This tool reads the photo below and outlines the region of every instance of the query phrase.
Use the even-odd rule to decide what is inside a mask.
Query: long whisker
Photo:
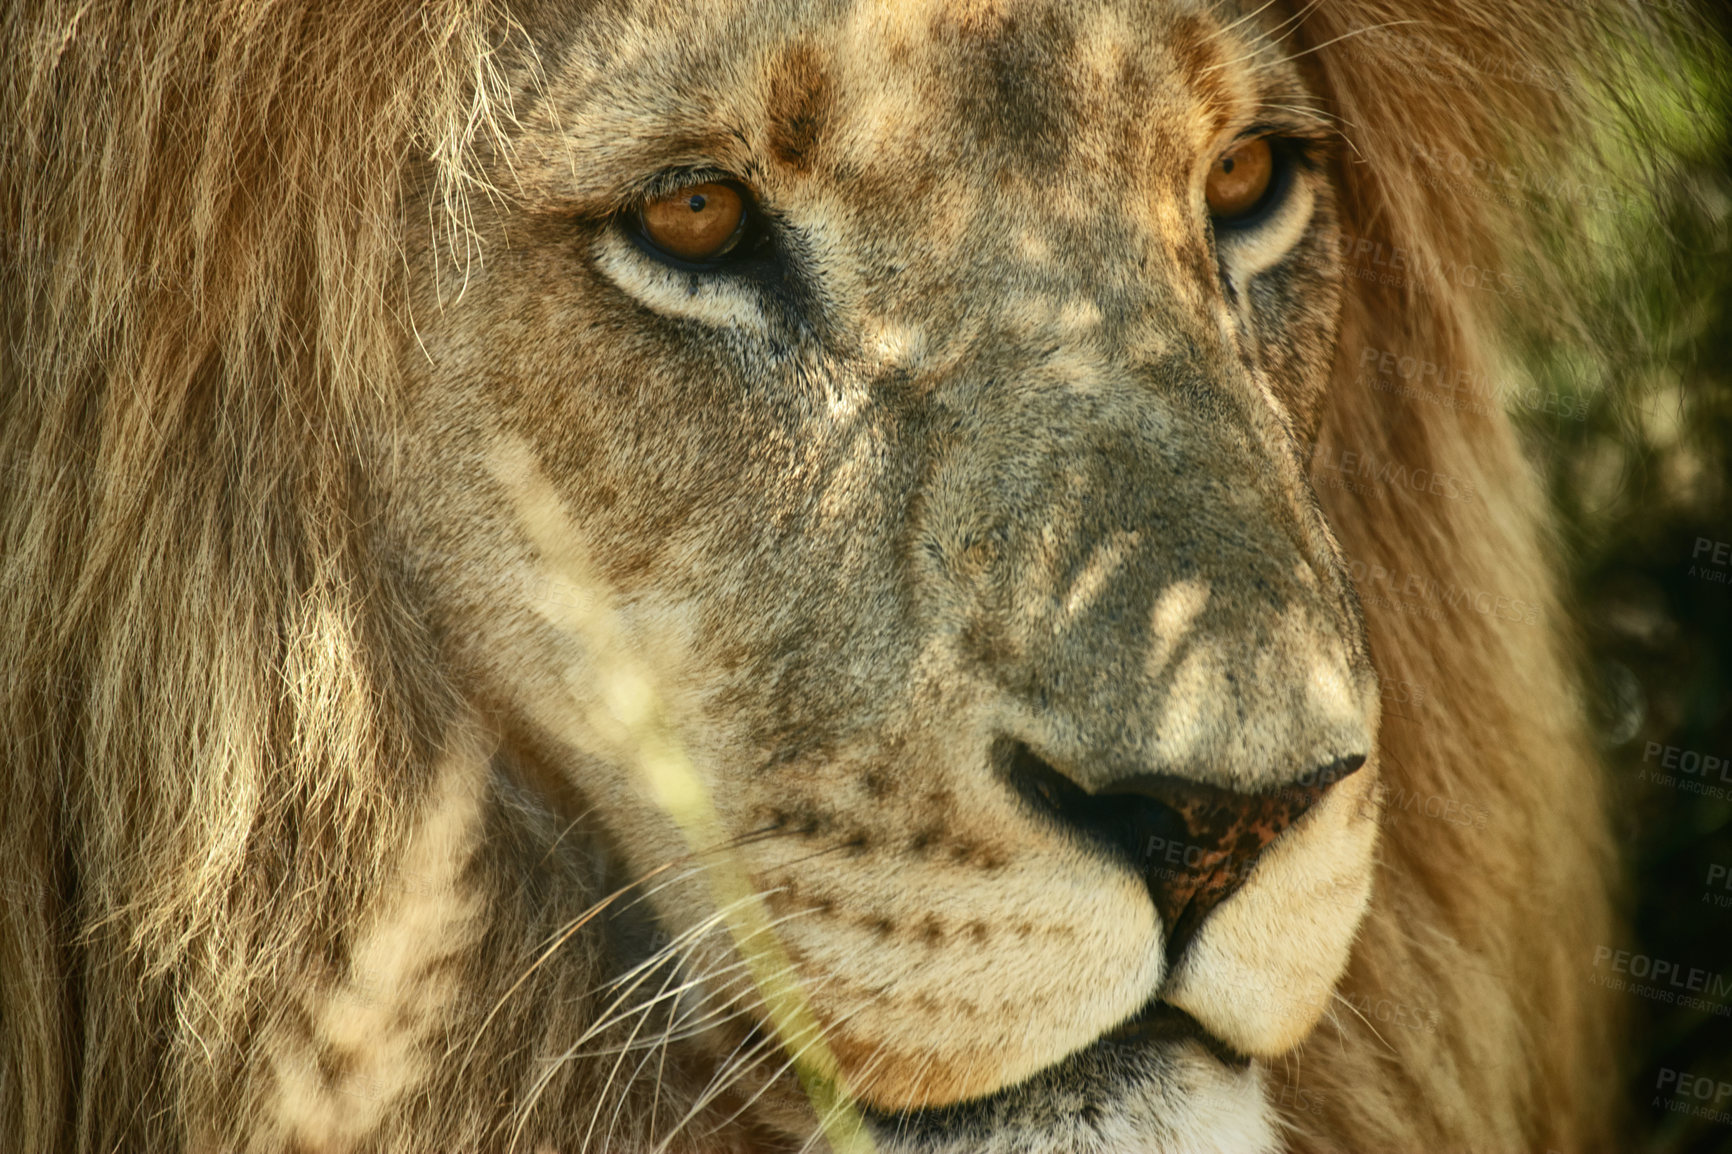
[[[729,994],[732,979],[748,973],[750,965],[743,959],[736,959],[708,973],[692,977],[674,988],[666,988],[649,1001],[633,1004],[593,1024],[587,1033],[624,1021],[626,1017],[645,1013],[664,1001],[677,998],[690,991],[706,985],[716,987],[719,979],[728,978],[730,982],[716,989],[718,996]],[[675,1028],[682,1031],[681,1038],[696,1036],[711,1028],[713,1023],[729,1020],[748,1012],[743,1008],[728,1009],[724,1006],[716,1006],[684,1019]],[[602,1049],[575,1054],[574,1057],[589,1057],[616,1053],[616,1047],[610,1046]],[[779,918],[776,925],[780,926],[795,917],[804,915],[808,911],[797,911]],[[660,964],[674,959],[664,958]],[[743,984],[749,990],[750,982]],[[642,982],[633,984],[634,989]]]
[[[772,827],[764,827],[735,836],[703,850],[694,850],[670,860],[665,866],[677,864],[690,864],[701,868],[705,863],[699,860],[713,854],[720,854],[785,836],[794,836],[792,832]],[[630,910],[670,885],[696,875],[694,869],[637,895],[619,909],[622,913]],[[648,875],[639,882],[648,880]]]
[[[591,996],[610,990],[617,990],[623,985],[665,964],[671,959],[683,959],[680,949],[714,929],[721,915],[713,915],[703,922],[682,932],[661,946],[647,958],[637,963],[628,970],[587,993]],[[796,918],[809,915],[809,910],[793,910],[770,919],[765,926],[747,936],[747,940],[756,935],[786,924]],[[742,959],[725,967],[731,970],[744,963]],[[743,897],[732,904],[737,905],[749,899]],[[773,894],[779,890],[764,891]]]
[[[1333,1001],[1347,1007],[1384,1046],[1393,1054],[1397,1051],[1382,1035],[1369,1018],[1338,992],[1332,992]]]
[[[1386,22],[1352,30],[1285,58],[1287,62],[1297,60],[1331,46],[1362,35],[1398,26],[1422,23],[1418,20],[1407,19]],[[1254,71],[1263,71],[1260,68]]]
[[[1297,29],[1311,13],[1324,0],[1310,0],[1303,7],[1270,30],[1263,42],[1249,52],[1227,61],[1222,61],[1205,68],[1201,75],[1206,76],[1248,61],[1252,61],[1267,52],[1274,52],[1282,46],[1282,40],[1291,29]]]
[[[668,987],[679,975],[678,965],[670,966],[659,994],[635,1014],[638,1019],[615,1058],[601,1092],[597,1095],[594,1109],[583,1139],[583,1150],[588,1149],[603,1107],[606,1103],[615,1078],[619,1070],[643,1026],[648,1022],[653,1005],[665,994]],[[623,1108],[629,1096],[629,1090],[648,1059],[645,1055],[615,1098],[615,1106],[609,1125],[607,1139],[609,1146]]]
[[[1251,51],[1232,60],[1217,63],[1204,70],[1202,74],[1206,75],[1256,58],[1279,47],[1280,41],[1287,33],[1290,26],[1296,28],[1323,0],[1309,0],[1306,6],[1270,30],[1268,39]]]
[[[621,887],[589,908],[555,934],[550,943],[527,969],[497,1001],[472,1038],[464,1060],[469,1061],[482,1034],[507,1001],[536,971],[548,958],[565,944],[580,929],[626,892],[645,883],[684,861],[683,856],[664,863],[633,882]]]
[[[620,994],[612,1004],[603,1011],[599,1019],[591,1023],[578,1039],[548,1065],[536,1079],[518,1112],[518,1120],[514,1129],[511,1145],[514,1149],[532,1112],[552,1080],[580,1049],[584,1043],[621,1020],[613,1014],[619,1006],[648,976],[650,969]],[[682,938],[707,932],[723,922],[728,912],[723,909],[682,934]],[[664,955],[663,961],[670,960],[673,956],[671,943],[657,954]]]
[[[530,977],[581,928],[595,918],[613,902],[634,887],[670,868],[675,863],[669,862],[657,867],[645,876],[618,889],[592,905],[583,913],[571,920],[563,930],[497,1000],[473,1035],[463,1060],[465,1066],[470,1061],[483,1034],[505,1004]]]
[[[655,1148],[654,1154],[663,1154],[684,1129],[736,1080],[760,1065],[769,1054],[780,1051],[777,1040],[772,1033],[757,1033],[744,1038],[718,1067],[708,1086],[696,1096],[684,1115],[677,1121]],[[726,1128],[748,1107],[742,1107],[710,1128],[712,1134]]]
[[[1229,33],[1243,24],[1255,18],[1275,4],[1278,0],[1265,0],[1260,6],[1253,10],[1243,14],[1236,19],[1225,25],[1220,30],[1222,34]]]
[[[511,1145],[515,1146],[531,1113],[560,1069],[577,1058],[611,1054],[617,1057],[606,1085],[597,1102],[597,1111],[604,1105],[624,1055],[632,1050],[650,1012],[662,1001],[706,980],[713,984],[720,977],[744,977],[747,988],[751,986],[749,964],[744,958],[735,960],[670,992],[666,982],[656,996],[643,1003],[626,1004],[631,995],[652,977],[657,968],[684,960],[680,948],[717,929],[735,910],[726,907],[676,937],[645,962],[609,985],[619,992],[574,1042],[548,1063],[518,1109],[519,1116]],[[594,1052],[584,1051],[584,1044],[632,1018],[638,1019],[625,1042]],[[743,1008],[713,1010],[687,1023],[687,1028],[697,1033],[695,1024],[713,1019],[721,1023],[748,1012]],[[770,932],[809,911],[793,911],[769,922],[757,932]],[[586,1142],[591,1138],[598,1115],[593,1116]],[[649,1042],[641,1047],[653,1053],[657,1043]],[[670,971],[669,980],[678,974],[677,968]]]
[[[774,1030],[755,1031],[738,1045],[727,1061],[718,1067],[705,1089],[696,1096],[686,1114],[676,1126],[674,1134],[685,1126],[712,1102],[774,1054],[784,1054],[784,1060],[734,1112],[716,1123],[713,1130],[724,1128],[756,1102],[775,1080],[784,1076],[804,1057],[809,1048],[819,1044],[836,1029],[854,1017],[852,1012],[823,1024],[791,1054],[787,1050],[794,1045],[794,1040],[779,1037]],[[821,978],[817,985],[820,990],[825,983]]]
[[[472,1037],[463,1059],[465,1063],[471,1060],[482,1035],[506,1003],[550,957],[565,945],[576,933],[617,900],[633,889],[644,889],[639,895],[621,907],[621,912],[633,908],[638,902],[691,875],[689,871],[658,886],[645,888],[647,883],[677,866],[691,863],[695,859],[710,853],[725,852],[768,839],[780,832],[772,827],[763,827],[740,835],[716,846],[700,851],[693,851],[665,862],[611,893],[551,934],[543,951],[498,999]],[[562,839],[574,825],[574,821],[560,834]]]
[[[826,1041],[830,1034],[853,1018],[857,1011],[833,1020],[800,1040],[797,1046],[793,1039],[778,1039],[774,1033],[766,1033],[754,1048],[760,1052],[747,1063],[731,1062],[716,1074],[679,1125],[684,1126],[702,1109],[773,1054],[783,1054],[783,1060],[734,1111],[719,1121],[713,1129],[724,1128],[749,1110],[777,1080],[784,1077],[804,1059],[810,1050]],[[819,1126],[809,1139],[805,1148],[822,1139],[827,1132],[826,1119],[821,1118]],[[835,1115],[827,1120],[834,1124]]]

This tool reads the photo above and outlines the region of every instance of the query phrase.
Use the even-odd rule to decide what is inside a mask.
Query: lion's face
[[[612,681],[597,629],[654,673],[655,706],[706,784],[720,826],[760,894],[851,1093],[918,1148],[1072,1149],[1083,1132],[1139,1148],[1258,1149],[1272,1141],[1255,1062],[1295,1046],[1324,1011],[1369,893],[1377,695],[1357,610],[1303,469],[1332,364],[1340,276],[1331,185],[1314,98],[1256,16],[1182,3],[779,3],[632,6],[528,24],[542,74],[519,95],[513,151],[494,173],[510,207],[476,196],[483,260],[453,269],[443,239],[416,228],[412,417],[389,532],[422,569],[455,665],[519,768],[589,827],[629,880],[688,852],[684,837],[605,718]],[[755,996],[701,868],[679,868],[650,886],[658,931],[686,957],[688,1046],[722,1060],[750,1027]],[[637,209],[703,183],[738,191],[746,209],[734,247],[714,259],[674,259]],[[1269,187],[1242,210],[1212,208],[1210,173],[1245,140],[1269,141]]]

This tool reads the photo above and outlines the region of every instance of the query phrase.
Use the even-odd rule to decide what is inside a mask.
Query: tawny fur
[[[0,1121],[19,1151],[227,1149],[246,1138],[264,1091],[248,1066],[260,1038],[318,1033],[319,998],[343,995],[343,961],[305,956],[380,921],[375,890],[401,870],[427,807],[445,797],[432,770],[463,747],[453,692],[435,673],[435,644],[356,529],[383,446],[392,445],[405,197],[428,194],[461,223],[465,198],[490,196],[469,156],[503,117],[503,15],[483,5],[159,3],[11,5],[0,31],[0,280],[6,343],[0,403]],[[1428,185],[1418,148],[1498,159],[1566,153],[1604,112],[1586,78],[1607,73],[1623,28],[1619,6],[1327,1],[1306,11],[1297,34],[1346,134],[1344,232],[1410,254],[1402,286],[1351,280],[1322,441],[1472,480],[1483,501],[1442,503],[1395,489],[1373,501],[1334,489],[1321,494],[1348,558],[1529,600],[1542,608],[1537,626],[1461,611],[1436,619],[1386,608],[1362,587],[1380,676],[1433,689],[1424,724],[1385,723],[1382,774],[1393,789],[1472,802],[1490,815],[1484,829],[1410,820],[1384,834],[1372,902],[1343,993],[1436,1009],[1436,1031],[1377,1028],[1343,1006],[1273,1075],[1316,1091],[1322,1110],[1292,1115],[1294,1148],[1321,1152],[1614,1149],[1614,1016],[1588,981],[1594,946],[1614,941],[1607,820],[1573,682],[1542,503],[1503,414],[1407,404],[1358,380],[1354,352],[1368,347],[1473,371],[1496,367],[1496,299],[1438,268],[1506,268],[1524,227],[1518,211]],[[487,852],[530,889],[570,891],[565,904],[491,892],[500,952],[533,962],[537,946],[604,894],[609,879],[579,875],[506,838]],[[424,1128],[454,1149],[494,1140],[514,1117],[512,1073],[470,1063],[398,1112],[396,1141]],[[577,939],[560,975],[538,972],[539,1004],[568,1004],[573,1017],[548,1023],[515,1009],[484,1023],[506,984],[481,980],[447,1040],[523,1037],[523,1051],[579,1031],[605,964]],[[647,1134],[650,1097],[635,1089],[603,1131]],[[1528,281],[1522,308],[1568,309],[1561,281]],[[1555,91],[1502,75],[1486,61],[1578,81]],[[313,972],[326,984],[281,999],[273,976]],[[669,1083],[702,1086],[706,1071],[668,1069]],[[439,241],[451,260],[467,259],[459,229]]]

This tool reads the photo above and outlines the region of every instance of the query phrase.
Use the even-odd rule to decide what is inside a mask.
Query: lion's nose
[[[1242,885],[1263,850],[1325,795],[1330,787],[1358,769],[1366,759],[1359,755],[1342,758],[1267,793],[1243,793],[1167,775],[1138,775],[1121,778],[1091,794],[1019,742],[1010,764],[1010,779],[1027,800],[1131,863],[1143,876],[1167,934],[1166,955],[1176,961],[1208,913]]]

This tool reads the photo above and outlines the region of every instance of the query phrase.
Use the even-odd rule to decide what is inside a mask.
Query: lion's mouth
[[[1080,1072],[1116,1057],[1131,1059],[1159,1052],[1169,1053],[1192,1041],[1229,1072],[1242,1073],[1250,1069],[1253,1060],[1212,1034],[1186,1011],[1153,999],[1137,1016],[1108,1032],[1089,1045],[1023,1081],[975,1099],[941,1107],[888,1111],[860,1104],[865,1118],[903,1134],[951,1135],[968,1130],[971,1121],[1022,1107],[1030,1097],[1043,1095],[1054,1082],[1064,1083],[1079,1112],[1090,1113],[1090,1099],[1113,1091],[1107,1085],[1090,1086]]]
[[[942,1106],[891,1110],[856,1101],[854,1105],[884,1154],[978,1154],[979,1150],[1012,1148],[1031,1152],[1119,1150],[1086,1138],[1112,1128],[1112,1117],[1138,1114],[1150,1106],[1174,1108],[1199,1068],[1197,1058],[1217,1072],[1215,1091],[1222,1080],[1254,1086],[1253,1060],[1213,1035],[1189,1013],[1156,999],[1130,1020],[1022,1081],[977,1098]],[[757,1121],[795,1144],[811,1137],[802,1110],[793,1104],[804,1099],[792,1070],[785,1070],[755,1094]],[[748,1033],[761,1044],[768,1036],[768,1026],[754,1025]],[[1175,1075],[1175,1059],[1188,1057],[1189,1077]],[[1021,1144],[1008,1147],[994,1143],[1010,1134]],[[1168,1083],[1160,1093],[1149,1095],[1151,1083]]]
[[[1252,1061],[1209,1033],[1190,1013],[1156,1000],[1135,1017],[1032,1077],[982,1097],[940,1107],[888,1111],[861,1105],[860,1110],[884,1150],[905,1154],[958,1154],[983,1150],[1072,1151],[1122,1150],[1125,1133],[1145,1133],[1145,1127],[1183,1132],[1183,1117],[1198,1106],[1192,1095],[1212,1100],[1211,1110],[1228,1101],[1235,1110],[1256,1112],[1261,1099]]]
[[[1189,1040],[1197,1042],[1215,1059],[1231,1069],[1242,1070],[1249,1067],[1251,1059],[1208,1031],[1190,1013],[1164,1002],[1154,999],[1132,1019],[1104,1036],[1103,1041],[1114,1044],[1173,1043]]]

